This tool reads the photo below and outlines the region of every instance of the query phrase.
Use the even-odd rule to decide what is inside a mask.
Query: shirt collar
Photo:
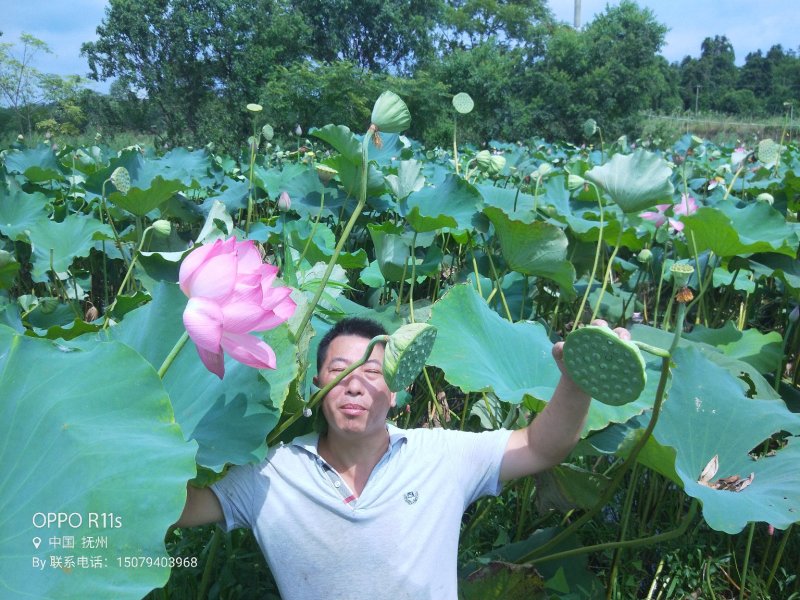
[[[298,447],[315,456],[319,457],[318,449],[319,433],[313,432],[308,434],[294,438],[290,443],[290,445]],[[389,449],[391,453],[398,444],[398,443],[408,438],[406,430],[397,427],[391,423],[386,422],[386,425],[389,436]]]

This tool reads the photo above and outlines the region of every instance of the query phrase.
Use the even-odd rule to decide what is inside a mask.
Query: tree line
[[[544,0],[110,0],[96,40],[82,45],[93,80],[114,80],[107,95],[82,89],[75,79],[33,78],[29,95],[13,94],[22,62],[11,44],[0,44],[0,88],[6,107],[0,115],[0,129],[73,131],[93,128],[108,132],[127,130],[152,132],[168,143],[237,145],[253,127],[244,106],[254,101],[264,107],[261,118],[281,134],[333,122],[364,130],[374,98],[389,87],[405,98],[414,116],[409,135],[428,144],[446,144],[452,131],[452,95],[465,91],[475,100],[475,110],[458,121],[463,140],[479,143],[490,139],[519,140],[536,136],[579,142],[583,137],[582,123],[593,118],[607,136],[637,135],[643,110],[665,114],[709,110],[749,117],[784,115],[800,92],[800,55],[779,45],[747,55],[743,66],[737,67],[733,47],[724,35],[706,38],[699,55],[670,65],[660,53],[668,29],[648,10],[629,0],[610,7],[580,30],[556,21]],[[21,41],[25,50],[46,51],[46,45],[31,37]]]

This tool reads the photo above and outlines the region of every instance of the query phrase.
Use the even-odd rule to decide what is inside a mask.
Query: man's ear
[[[313,384],[317,387],[320,388],[318,375],[314,375],[312,379]]]

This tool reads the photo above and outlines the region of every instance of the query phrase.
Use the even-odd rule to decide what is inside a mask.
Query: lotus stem
[[[739,593],[739,600],[743,600],[745,596],[745,589],[747,576],[747,572],[749,565],[749,561],[755,526],[755,522],[750,522],[749,526],[748,535],[746,546]]]
[[[784,532],[773,562],[773,564],[765,584],[765,592],[768,593],[780,564],[783,554],[793,528],[793,524],[790,524]]]
[[[179,339],[174,346],[161,365],[158,370],[158,377],[163,380],[165,373],[170,367],[176,357],[188,340],[190,335],[185,330],[183,334]]]
[[[600,248],[603,240],[604,222],[604,211],[600,195],[599,190],[595,184],[589,182],[595,191],[597,199],[600,214],[599,229],[599,234],[592,270],[587,283],[587,288],[584,294],[575,317],[575,325],[581,322],[584,308],[594,280],[599,262]]]
[[[354,225],[366,203],[367,192],[368,160],[368,147],[375,130],[371,125],[362,139],[362,153],[361,178],[358,202],[340,237],[320,282],[319,286],[312,299],[295,334],[295,339],[300,339],[313,314],[316,307],[321,297],[342,249]]]
[[[208,588],[211,580],[211,576],[217,552],[221,544],[222,532],[220,527],[216,526],[212,534],[212,538],[208,546],[206,561],[196,597],[201,600],[207,598]]]

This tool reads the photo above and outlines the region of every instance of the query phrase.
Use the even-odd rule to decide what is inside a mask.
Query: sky
[[[657,21],[670,27],[662,53],[669,62],[678,62],[686,56],[699,56],[702,39],[716,35],[726,35],[733,45],[737,64],[741,65],[748,53],[760,49],[765,52],[774,44],[782,44],[784,48],[797,51],[800,46],[800,0],[638,0],[639,5],[651,9]],[[86,60],[80,56],[80,46],[84,42],[96,40],[96,28],[103,20],[108,0],[0,0],[0,29],[3,33],[0,42],[15,43],[24,31],[47,43],[53,53],[39,55],[33,65],[41,71],[61,75],[76,74],[85,76],[89,73]],[[585,25],[608,6],[618,5],[619,0],[581,0],[581,24]],[[550,0],[549,5],[557,19],[573,24],[574,0]],[[92,83],[89,87],[103,92],[107,91],[109,83]]]

